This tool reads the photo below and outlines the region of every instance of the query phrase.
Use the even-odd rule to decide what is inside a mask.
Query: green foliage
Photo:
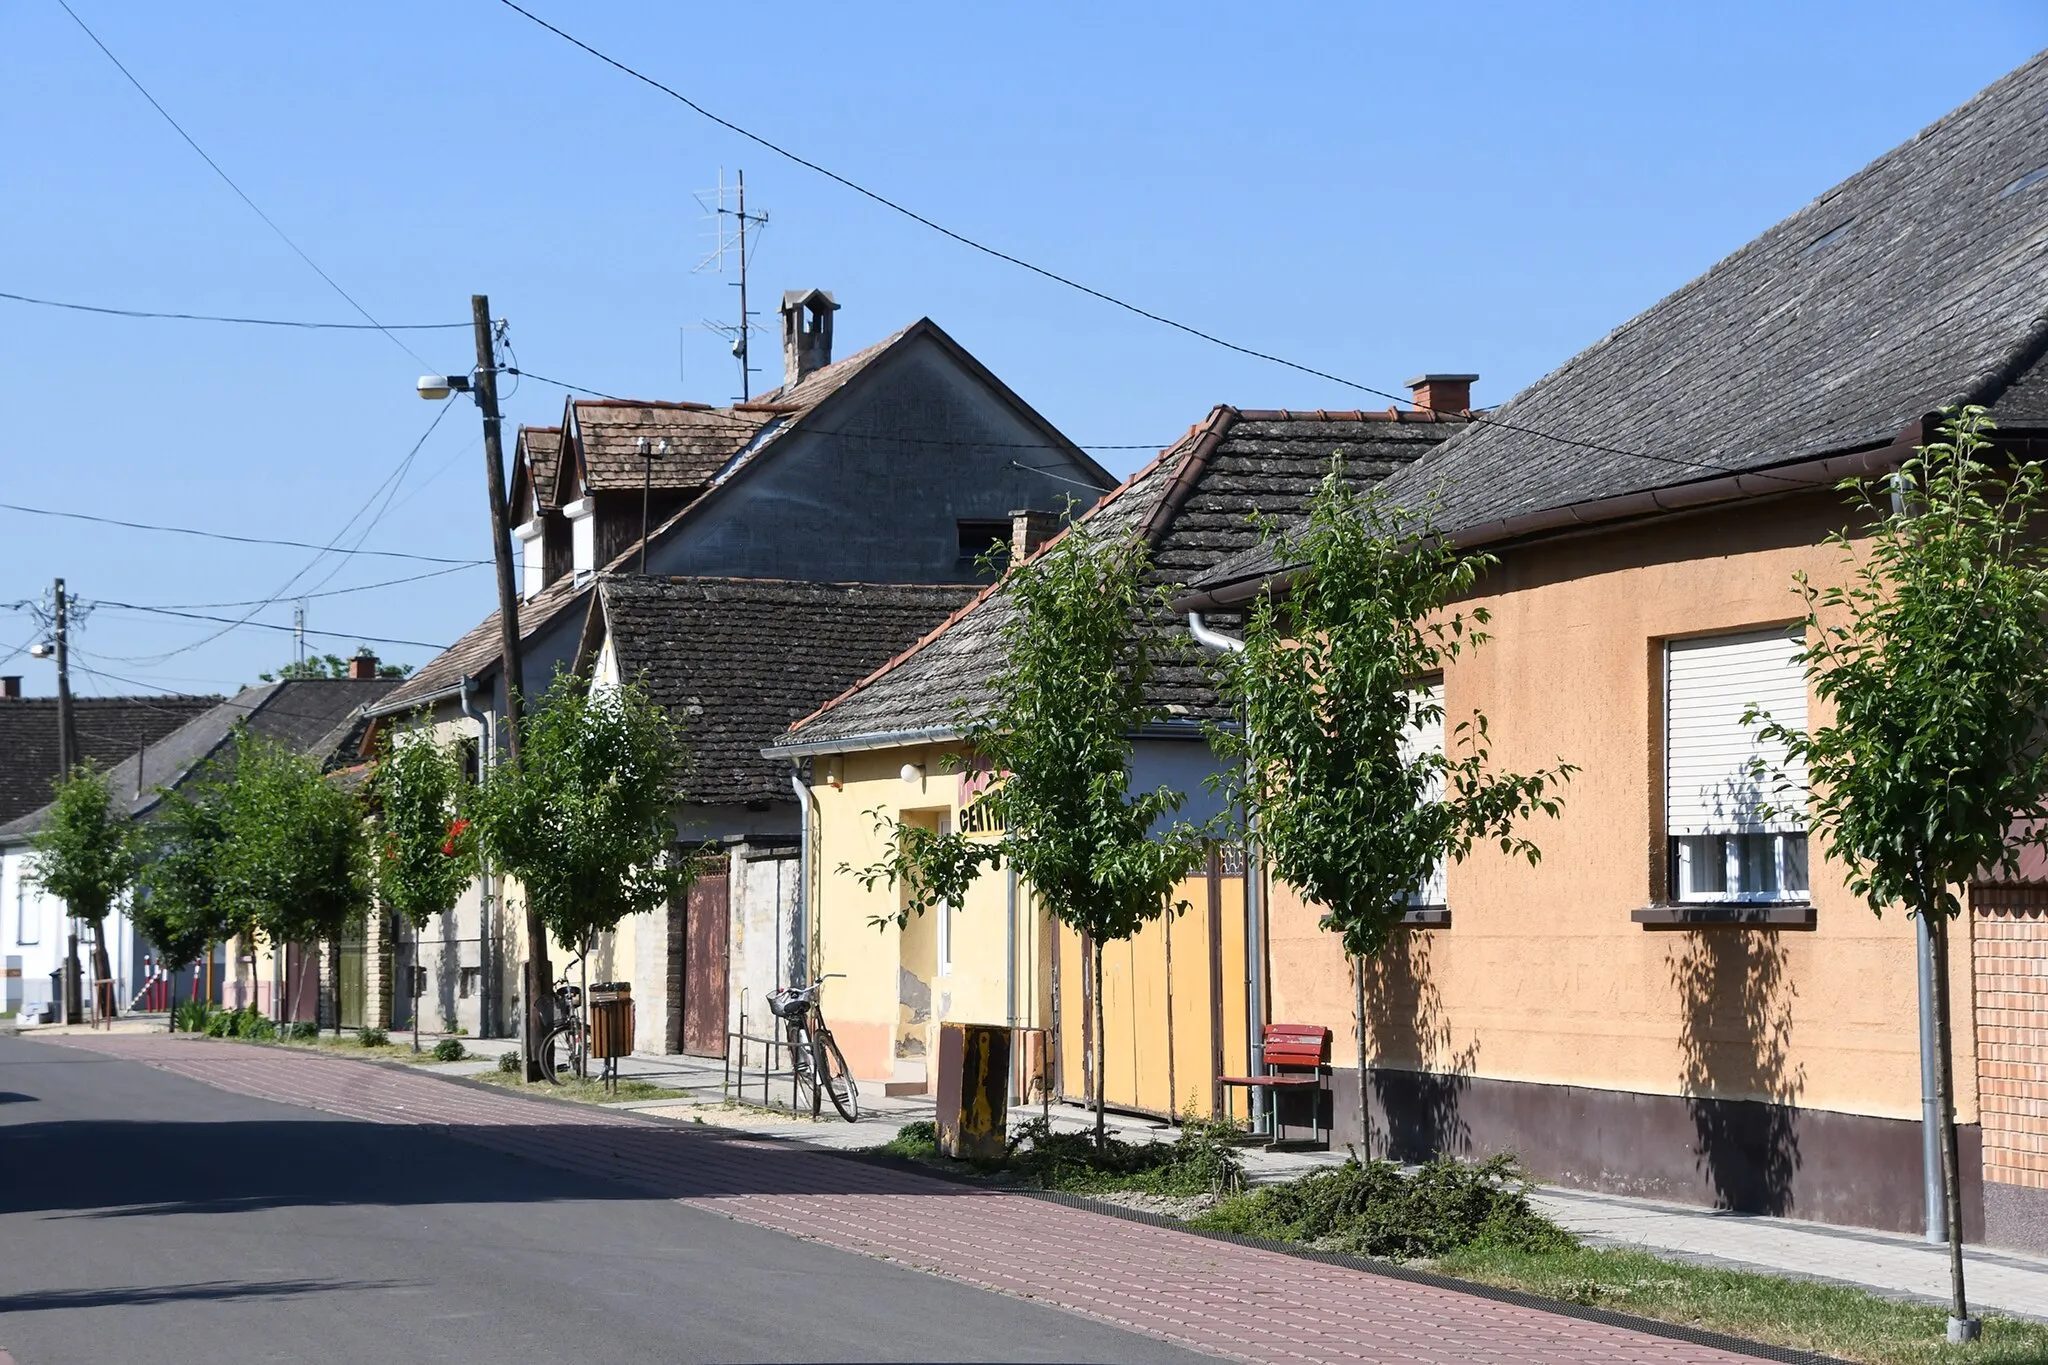
[[[921,1120],[902,1125],[893,1139],[875,1150],[882,1154],[911,1159],[933,1158],[937,1156],[937,1138],[936,1125],[930,1121]]]
[[[358,1044],[365,1048],[381,1048],[389,1045],[389,1038],[386,1029],[371,1027],[359,1028],[356,1035]]]
[[[219,881],[227,838],[225,819],[228,790],[209,774],[204,774],[166,794],[148,828],[148,853],[133,914],[136,925],[169,961],[180,963],[196,960],[210,944],[232,938],[243,926],[234,923]]]
[[[1200,1228],[1289,1241],[1308,1242],[1370,1256],[1395,1259],[1432,1258],[1469,1247],[1503,1247],[1531,1251],[1557,1251],[1576,1246],[1576,1239],[1529,1206],[1529,1181],[1508,1153],[1474,1165],[1440,1157],[1408,1175],[1391,1162],[1349,1160],[1342,1166],[1262,1188],[1221,1203],[1192,1222]]]
[[[142,848],[134,829],[112,791],[105,771],[88,762],[76,767],[56,784],[54,800],[44,824],[30,837],[33,854],[26,873],[33,884],[65,902],[70,915],[88,921],[97,930],[112,904],[135,883]]]
[[[211,1032],[210,1023],[214,1011],[208,1002],[203,1000],[190,999],[178,1002],[173,1012],[174,1023],[177,1030],[197,1034]]]
[[[349,660],[333,654],[311,656],[303,662],[297,661],[290,662],[273,671],[260,674],[260,680],[267,683],[302,679],[345,679],[349,677]],[[376,670],[376,677],[384,679],[403,679],[411,674],[414,666],[407,664],[380,663]],[[366,646],[358,646],[357,656],[371,653]]]
[[[217,869],[219,895],[232,922],[254,928],[276,945],[336,938],[364,916],[370,903],[369,848],[361,809],[355,797],[324,778],[312,760],[243,729],[236,735],[221,821],[225,836]]]
[[[445,1038],[436,1043],[433,1049],[433,1054],[437,1061],[446,1062],[460,1061],[467,1055],[463,1042],[454,1038]]]
[[[1800,575],[1797,587],[1807,608],[1807,643],[1800,657],[1816,696],[1834,715],[1827,725],[1791,727],[1751,714],[1810,776],[1812,815],[1834,857],[1850,867],[1849,886],[1880,914],[1888,904],[1953,918],[1962,908],[1956,889],[1990,868],[2018,878],[2021,850],[2047,842],[2048,820],[2048,737],[2039,720],[2048,710],[2048,549],[2033,532],[2048,478],[2041,464],[1993,456],[1991,423],[1981,408],[1969,407],[1943,424],[1942,435],[1880,484],[1851,481],[1843,487],[1869,519],[1870,543],[1860,554],[1847,534],[1832,537],[1853,569],[1849,586],[1820,590]],[[1798,789],[1782,773],[1774,775],[1778,793]]]
[[[466,787],[460,759],[453,750],[424,735],[399,737],[373,771],[369,790],[377,815],[375,879],[381,901],[419,931],[434,917],[449,912],[477,873],[474,835],[459,806]]]
[[[317,1040],[320,1035],[319,1024],[309,1021],[296,1021],[291,1023],[286,1031],[286,1037],[293,1041],[305,1042]]]
[[[1540,850],[1515,827],[1538,812],[1555,817],[1561,807],[1556,791],[1577,770],[1567,763],[1526,775],[1492,771],[1486,719],[1476,712],[1453,725],[1420,688],[1453,661],[1485,642],[1486,609],[1455,608],[1493,561],[1435,536],[1430,522],[1392,505],[1378,488],[1360,492],[1344,478],[1341,453],[1313,497],[1305,527],[1286,535],[1266,523],[1284,561],[1302,566],[1285,607],[1263,598],[1248,613],[1242,652],[1216,656],[1221,688],[1241,711],[1243,727],[1214,727],[1210,739],[1219,752],[1240,759],[1241,795],[1275,875],[1324,908],[1322,927],[1341,935],[1347,955],[1377,953],[1437,865],[1464,858],[1476,840],[1496,841],[1503,853],[1536,861]],[[1442,726],[1447,740],[1441,753],[1421,751],[1414,738],[1424,726]]]
[[[1213,1193],[1231,1193],[1244,1188],[1243,1166],[1234,1145],[1239,1131],[1227,1121],[1187,1120],[1175,1142],[1128,1143],[1113,1135],[1102,1137],[1054,1129],[1044,1118],[1033,1118],[1021,1125],[1011,1138],[1003,1171],[1022,1182],[1042,1188],[1077,1192],[1129,1190],[1181,1197]]]
[[[498,1072],[508,1074],[523,1074],[524,1068],[523,1057],[516,1051],[507,1051],[499,1055],[496,1068]]]
[[[206,1018],[204,1032],[212,1037],[265,1041],[275,1039],[277,1031],[276,1025],[252,1006],[245,1006],[238,1009],[213,1010]]]
[[[520,880],[532,905],[556,940],[581,952],[597,932],[613,929],[625,916],[652,909],[684,891],[692,875],[690,860],[667,856],[676,836],[671,809],[683,797],[680,782],[687,755],[680,727],[636,684],[593,691],[573,676],[563,675],[526,717],[521,763],[499,768],[475,796],[475,822],[493,863]]]

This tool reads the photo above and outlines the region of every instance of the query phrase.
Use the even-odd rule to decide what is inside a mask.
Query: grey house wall
[[[808,420],[818,428],[784,437],[767,457],[712,493],[686,525],[650,551],[650,570],[657,573],[879,582],[963,582],[958,560],[957,522],[1002,519],[1017,508],[1059,509],[1071,495],[1087,506],[1100,494],[1066,481],[1100,478],[1048,442],[1043,430],[971,374],[938,341],[922,337],[879,359]]]

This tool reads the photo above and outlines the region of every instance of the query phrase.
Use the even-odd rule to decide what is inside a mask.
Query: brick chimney
[[[9,699],[19,699],[21,695],[22,676],[18,675],[0,676],[0,698]]]
[[[1059,514],[1051,511],[1020,509],[1009,512],[1011,524],[1010,559],[1011,564],[1020,563],[1038,550],[1059,528]]]
[[[794,386],[813,372],[832,363],[833,314],[839,307],[831,293],[818,289],[784,291],[781,308],[785,370],[784,387]]]
[[[1430,373],[1405,381],[1411,391],[1413,408],[1448,415],[1462,414],[1470,410],[1470,388],[1479,376],[1475,374],[1446,374]]]
[[[374,680],[377,676],[379,660],[376,654],[365,651],[350,659],[348,676],[350,680]]]

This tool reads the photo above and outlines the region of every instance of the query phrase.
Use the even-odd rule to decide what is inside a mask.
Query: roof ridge
[[[810,579],[744,575],[660,575],[619,574],[608,571],[598,577],[605,585],[628,585],[638,582],[670,584],[705,583],[748,583],[829,587],[923,589],[956,591],[963,588],[979,588],[985,586],[977,581],[951,582],[862,580],[858,579]]]

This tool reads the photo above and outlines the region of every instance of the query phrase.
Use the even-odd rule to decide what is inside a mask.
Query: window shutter
[[[1444,728],[1442,710],[1444,699],[1444,684],[1439,680],[1417,691],[1417,702],[1431,704],[1437,713],[1434,717],[1411,725],[1403,744],[1403,759],[1409,761],[1422,754],[1444,752]],[[1445,866],[1440,860],[1420,888],[1410,896],[1414,904],[1425,906],[1441,906],[1447,904],[1447,883]],[[1423,796],[1426,801],[1442,800],[1441,779],[1431,784]]]
[[[1672,642],[1667,646],[1666,819],[1670,836],[1804,830],[1804,766],[1788,764],[1783,744],[1764,743],[1757,734],[1762,725],[1744,726],[1742,716],[1752,703],[1782,725],[1803,729],[1807,721],[1806,683],[1802,668],[1793,658],[1803,645],[1803,631],[1773,631]],[[1795,786],[1789,791],[1778,790],[1772,774],[1782,770]],[[1765,805],[1793,808],[1767,821],[1761,809]],[[1753,777],[1749,766],[1755,758],[1764,760],[1766,776]]]

